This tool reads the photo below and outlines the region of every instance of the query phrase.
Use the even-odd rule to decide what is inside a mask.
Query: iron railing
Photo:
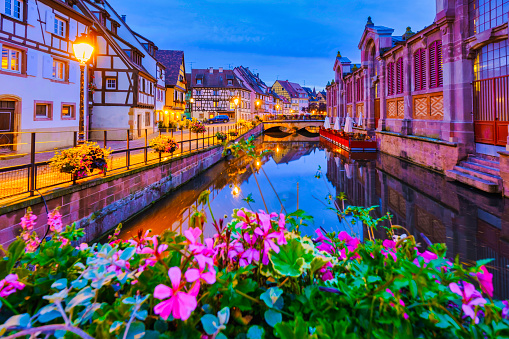
[[[238,124],[232,125],[206,127],[206,133],[196,134],[189,131],[176,131],[172,130],[165,133],[161,131],[149,135],[148,129],[143,130],[143,137],[132,141],[132,130],[125,130],[125,138],[122,142],[118,140],[112,141],[108,139],[108,133],[119,135],[119,130],[94,130],[90,132],[102,134],[102,140],[89,140],[96,142],[102,147],[112,147],[112,152],[107,160],[107,173],[126,171],[134,167],[164,161],[173,158],[178,158],[222,143],[214,136],[218,132],[224,132],[229,140],[234,140],[250,130],[246,127]],[[0,154],[3,159],[18,156],[23,156],[22,160],[18,161],[24,163],[6,167],[0,167],[0,200],[24,195],[33,196],[36,191],[61,185],[76,184],[104,174],[96,170],[92,175],[82,179],[78,179],[67,173],[62,173],[50,166],[50,160],[36,161],[36,154],[40,159],[43,154],[48,158],[53,155],[56,149],[41,151],[37,151],[37,144],[48,144],[48,141],[38,142],[36,137],[43,132],[24,133],[30,135],[30,150],[22,153],[13,151]],[[173,154],[162,155],[151,150],[149,143],[150,139],[163,134],[172,136],[179,147]],[[77,132],[66,132],[73,134],[73,142],[67,148],[77,145]],[[23,144],[26,149],[28,142],[8,145],[16,147]],[[229,134],[233,131],[237,132],[237,137]],[[0,166],[2,166],[2,160],[0,160]]]

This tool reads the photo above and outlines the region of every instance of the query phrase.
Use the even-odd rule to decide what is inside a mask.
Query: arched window
[[[426,89],[426,75],[425,71],[426,69],[426,65],[425,50],[421,48],[416,51],[414,55],[414,70],[415,90],[417,91]]]
[[[403,60],[404,59],[400,58],[396,61],[396,74],[397,72],[396,79],[396,94],[400,94],[403,93]]]
[[[442,55],[442,41],[435,41],[430,45],[429,52],[429,60],[430,66],[429,64],[430,74],[430,88],[437,88],[443,86],[443,78]]]
[[[388,96],[391,96],[395,94],[394,92],[395,84],[395,67],[394,62],[390,62],[392,63],[388,63],[387,70],[387,80]]]

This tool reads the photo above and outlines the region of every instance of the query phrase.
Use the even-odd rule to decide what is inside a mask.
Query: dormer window
[[[202,83],[202,79],[196,79],[196,83],[197,85],[201,85]]]
[[[228,85],[233,85],[233,80],[232,79],[228,79]]]

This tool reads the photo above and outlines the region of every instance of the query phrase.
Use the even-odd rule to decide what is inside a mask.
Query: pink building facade
[[[380,150],[395,156],[444,172],[453,168],[470,154],[481,153],[497,158],[507,144],[509,120],[509,89],[508,30],[509,0],[436,0],[436,17],[434,22],[419,32],[413,33],[409,27],[402,36],[394,36],[394,29],[375,25],[369,17],[358,46],[361,53],[361,64],[353,64],[349,59],[338,54],[333,67],[335,78],[327,87],[327,115],[343,123],[347,115],[354,118],[359,132],[376,134]]]

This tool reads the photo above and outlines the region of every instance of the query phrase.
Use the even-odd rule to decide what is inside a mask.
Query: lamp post
[[[94,49],[91,39],[84,33],[79,37],[77,38],[73,44],[73,50],[76,57],[80,63],[81,78],[80,81],[80,103],[79,124],[78,143],[82,144],[85,142],[84,129],[84,88],[84,74],[85,66],[88,61],[91,57]]]
[[[235,121],[237,122],[239,121],[238,116],[238,109],[239,99],[238,97],[234,97],[233,100],[233,102],[235,106]]]
[[[193,104],[195,101],[195,100],[192,96],[190,99],[190,113],[191,117],[189,118],[192,118],[193,112]]]

